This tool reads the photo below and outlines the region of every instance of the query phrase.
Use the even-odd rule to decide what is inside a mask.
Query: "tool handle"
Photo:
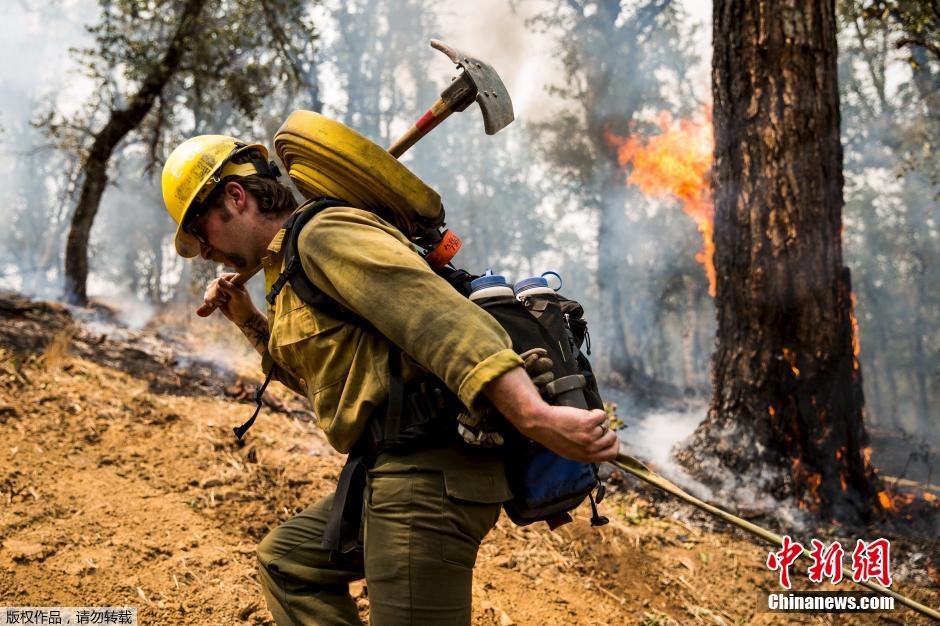
[[[248,271],[238,273],[231,281],[237,286],[242,286],[260,270],[262,266],[260,266]],[[196,309],[196,313],[201,317],[207,317],[215,311],[217,307],[214,304],[204,303]]]
[[[397,159],[425,135],[432,130],[452,113],[453,111],[443,99],[438,99],[411,128],[389,147],[388,152]]]
[[[641,462],[627,453],[622,446],[616,460],[611,463],[620,469],[721,519],[776,546],[780,546],[784,540],[781,536],[707,503],[689,494],[668,480],[652,471]],[[857,583],[875,592],[893,597],[902,604],[933,619],[940,621],[940,612],[937,611],[899,593],[875,583],[865,581]],[[804,547],[802,555],[811,558],[811,552]]]

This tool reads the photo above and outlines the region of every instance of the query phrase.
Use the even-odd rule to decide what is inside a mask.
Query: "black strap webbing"
[[[338,206],[349,206],[348,202],[334,198],[322,197],[313,200],[294,213],[285,223],[283,227],[286,231],[282,245],[284,253],[284,267],[265,299],[273,306],[277,296],[286,284],[290,282],[292,289],[302,301],[335,318],[367,328],[371,329],[372,325],[366,320],[327,295],[311,281],[303,269],[298,249],[298,245],[300,234],[307,223],[314,217],[325,209]]]
[[[265,379],[256,391],[254,398],[256,405],[255,411],[249,419],[241,425],[232,429],[240,442],[244,435],[251,427],[255,421],[262,407],[262,400],[263,394],[266,388],[273,376],[275,371],[276,365],[272,365]]]
[[[365,491],[368,466],[364,455],[354,448],[350,453],[344,466],[340,473],[331,508],[328,515],[321,546],[331,552],[331,561],[340,561],[341,555],[350,553],[358,547],[362,517],[363,496]]]
[[[389,389],[386,418],[384,426],[384,439],[392,442],[397,441],[399,435],[404,402],[404,386],[401,369],[401,350],[394,344],[390,344],[388,359],[389,379]]]

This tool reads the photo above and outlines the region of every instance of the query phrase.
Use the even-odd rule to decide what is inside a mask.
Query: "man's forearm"
[[[533,426],[533,422],[537,421],[539,416],[547,407],[528,375],[522,367],[517,367],[497,378],[484,388],[484,393],[498,411],[518,429],[524,432]]]
[[[523,367],[517,367],[492,380],[482,391],[501,414],[520,432],[560,455],[574,460],[596,462],[615,459],[619,445],[616,434],[609,429],[609,419],[603,410],[590,411],[566,406],[552,406],[545,402]]]
[[[259,312],[250,317],[238,326],[248,340],[258,353],[263,355],[267,347],[270,336],[269,326],[266,317]]]

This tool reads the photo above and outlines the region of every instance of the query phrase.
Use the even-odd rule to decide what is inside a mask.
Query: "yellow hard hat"
[[[262,145],[242,143],[233,137],[221,135],[200,135],[187,140],[178,146],[167,159],[162,172],[162,192],[166,209],[178,225],[175,236],[175,246],[178,254],[187,258],[196,257],[200,251],[199,241],[183,230],[183,225],[194,206],[201,207],[219,183],[229,176],[246,176],[259,173],[260,169],[267,169],[268,150]],[[261,154],[262,167],[257,161],[241,164],[230,163],[235,154],[256,148]]]

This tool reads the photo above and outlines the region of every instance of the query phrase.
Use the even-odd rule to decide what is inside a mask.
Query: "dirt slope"
[[[155,389],[147,368],[135,375],[71,354],[77,332],[51,328],[60,338],[15,355],[6,337],[0,363],[0,605],[79,606],[138,605],[141,624],[272,624],[257,583],[253,548],[266,531],[332,488],[343,458],[332,452],[314,423],[267,410],[250,433],[248,446],[238,446],[230,430],[252,412],[249,404],[224,397],[200,395],[182,378],[179,389],[165,383]],[[675,519],[658,517],[652,495],[622,481],[602,507],[613,523],[599,530],[588,526],[589,508],[580,509],[577,521],[553,533],[542,527],[518,528],[503,519],[482,546],[474,586],[474,625],[831,623],[829,616],[783,616],[760,612],[759,593],[776,588],[775,579],[763,564],[767,551],[737,536],[700,530],[682,509],[675,509]],[[937,606],[936,579],[915,568],[897,584],[929,605]],[[927,623],[901,609],[881,619],[885,623]],[[366,590],[356,584],[364,617],[367,613]],[[872,616],[860,616],[839,623],[872,623]],[[298,402],[279,390],[286,406]],[[798,576],[797,588],[809,585]]]

